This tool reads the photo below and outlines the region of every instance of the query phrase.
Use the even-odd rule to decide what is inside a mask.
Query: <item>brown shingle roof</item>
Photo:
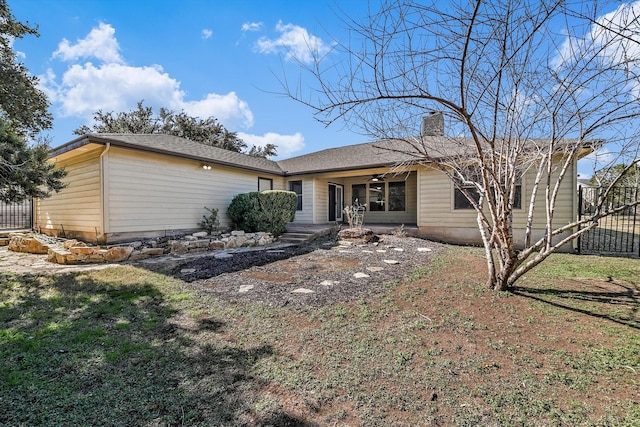
[[[175,136],[162,134],[89,134],[56,148],[51,151],[51,157],[56,156],[91,142],[135,149],[205,162],[280,175],[291,175],[393,166],[402,163],[422,160],[426,157],[420,153],[428,152],[432,158],[466,155],[471,147],[472,141],[466,138],[452,138],[436,136],[423,138],[418,143],[422,146],[415,148],[403,140],[388,140],[331,148],[279,161],[275,161],[206,145]],[[532,147],[542,144],[549,140],[529,140]],[[586,143],[583,156],[592,150]]]
[[[408,146],[404,142],[393,140],[387,140],[327,149],[299,156],[289,159],[278,161],[279,165],[286,174],[298,174],[368,168],[391,166],[401,162],[416,160]],[[393,149],[405,149],[407,153],[394,152]]]
[[[210,163],[235,167],[261,172],[266,172],[276,174],[283,174],[276,162],[267,159],[206,145],[175,136],[162,134],[88,134],[52,150],[51,157],[55,156],[90,142],[104,144],[108,143],[114,146],[137,149],[143,151],[151,152]]]

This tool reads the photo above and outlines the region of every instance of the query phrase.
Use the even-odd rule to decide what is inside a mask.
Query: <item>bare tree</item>
[[[606,152],[609,163],[624,163],[620,176],[639,162],[640,86],[640,25],[637,5],[603,5],[603,1],[519,0],[473,0],[458,2],[418,2],[398,0],[386,2],[363,23],[345,18],[352,35],[347,43],[336,43],[334,51],[305,68],[318,84],[309,94],[285,85],[288,95],[314,108],[317,119],[327,124],[343,120],[348,127],[376,139],[395,142],[380,147],[407,154],[407,164],[436,168],[447,175],[476,211],[478,229],[485,249],[488,272],[487,285],[496,290],[508,290],[521,276],[553,253],[597,225],[598,219],[625,207],[608,208],[604,202],[615,181],[603,192],[591,217],[560,223],[554,219],[562,189],[574,184],[577,160],[596,150]],[[442,111],[447,136],[419,129],[422,117],[433,111]],[[520,203],[527,219],[514,225],[514,208]],[[524,176],[527,182],[525,195],[521,181]]]

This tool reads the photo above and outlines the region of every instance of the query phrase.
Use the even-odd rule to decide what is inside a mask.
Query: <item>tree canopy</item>
[[[0,200],[4,202],[19,202],[31,197],[44,198],[50,196],[53,191],[57,192],[65,187],[63,180],[67,172],[48,161],[48,144],[37,144],[31,147],[28,146],[23,136],[17,134],[12,130],[7,122],[0,120]]]
[[[640,166],[636,164],[628,165],[621,163],[612,166],[597,170],[590,180],[592,185],[606,188],[610,186],[625,187],[640,187]]]
[[[498,290],[510,289],[521,276],[558,250],[567,248],[572,241],[597,225],[597,218],[610,214],[604,191],[593,216],[580,219],[557,219],[559,201],[572,185],[577,160],[593,149],[601,149],[604,141],[613,164],[621,162],[630,167],[640,161],[640,16],[630,5],[598,0],[472,0],[460,2],[389,0],[376,5],[363,22],[348,17],[344,18],[351,31],[348,41],[336,43],[330,55],[318,56],[310,67],[299,61],[317,84],[305,93],[305,85],[287,86],[288,77],[282,78],[286,94],[312,108],[318,120],[328,125],[340,120],[376,140],[395,140],[392,150],[410,154],[415,160],[397,168],[420,164],[437,168],[449,178],[475,211],[478,230],[485,249],[489,287]],[[423,117],[441,111],[444,131],[441,136],[420,130]]]
[[[237,152],[243,152],[256,157],[267,157],[276,155],[276,146],[272,144],[262,147],[253,146],[249,150],[246,143],[234,132],[230,132],[216,119],[212,117],[204,119],[191,116],[183,111],[179,113],[161,107],[156,116],[151,107],[145,106],[142,100],[137,105],[137,109],[127,112],[104,112],[100,110],[94,113],[92,126],[84,125],[74,130],[73,134],[82,135],[92,133],[122,133],[145,134],[167,134],[181,137],[196,142]]]
[[[11,13],[6,0],[0,0],[0,200],[7,202],[18,202],[30,197],[47,197],[53,191],[60,191],[64,186],[62,180],[66,174],[63,169],[58,169],[48,162],[48,144],[40,137],[40,143],[28,144],[27,139],[33,140],[40,131],[51,128],[52,116],[48,111],[49,103],[45,95],[37,86],[37,78],[30,75],[23,63],[19,62],[12,47],[13,41],[27,35],[38,36],[37,28],[17,21]]]
[[[37,86],[38,78],[30,75],[24,64],[18,61],[12,46],[14,40],[22,38],[26,35],[38,36],[37,27],[16,21],[9,8],[6,0],[0,0],[0,111],[1,117],[8,121],[13,129],[19,133],[27,133],[32,136],[42,130],[50,128],[52,124],[52,116],[48,111],[49,103],[45,94]]]

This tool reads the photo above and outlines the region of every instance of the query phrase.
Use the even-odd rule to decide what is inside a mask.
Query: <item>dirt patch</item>
[[[174,263],[167,272],[189,283],[194,288],[213,294],[226,301],[241,302],[257,301],[270,305],[322,305],[353,300],[372,293],[383,291],[389,286],[403,281],[416,270],[422,268],[443,250],[439,244],[415,238],[384,235],[378,242],[365,244],[339,244],[332,242],[318,243],[308,246],[294,246],[262,250],[246,251],[224,255],[212,254]]]

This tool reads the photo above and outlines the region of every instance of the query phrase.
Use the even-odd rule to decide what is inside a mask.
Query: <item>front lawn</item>
[[[640,260],[557,254],[523,279],[513,293],[498,293],[484,289],[484,262],[479,249],[450,248],[429,264],[412,272],[409,282],[388,282],[384,292],[351,302],[312,307],[271,306],[259,302],[236,304],[224,302],[177,279],[130,266],[51,276],[0,274],[0,425],[114,425],[306,426],[527,425],[571,425],[640,426]]]

